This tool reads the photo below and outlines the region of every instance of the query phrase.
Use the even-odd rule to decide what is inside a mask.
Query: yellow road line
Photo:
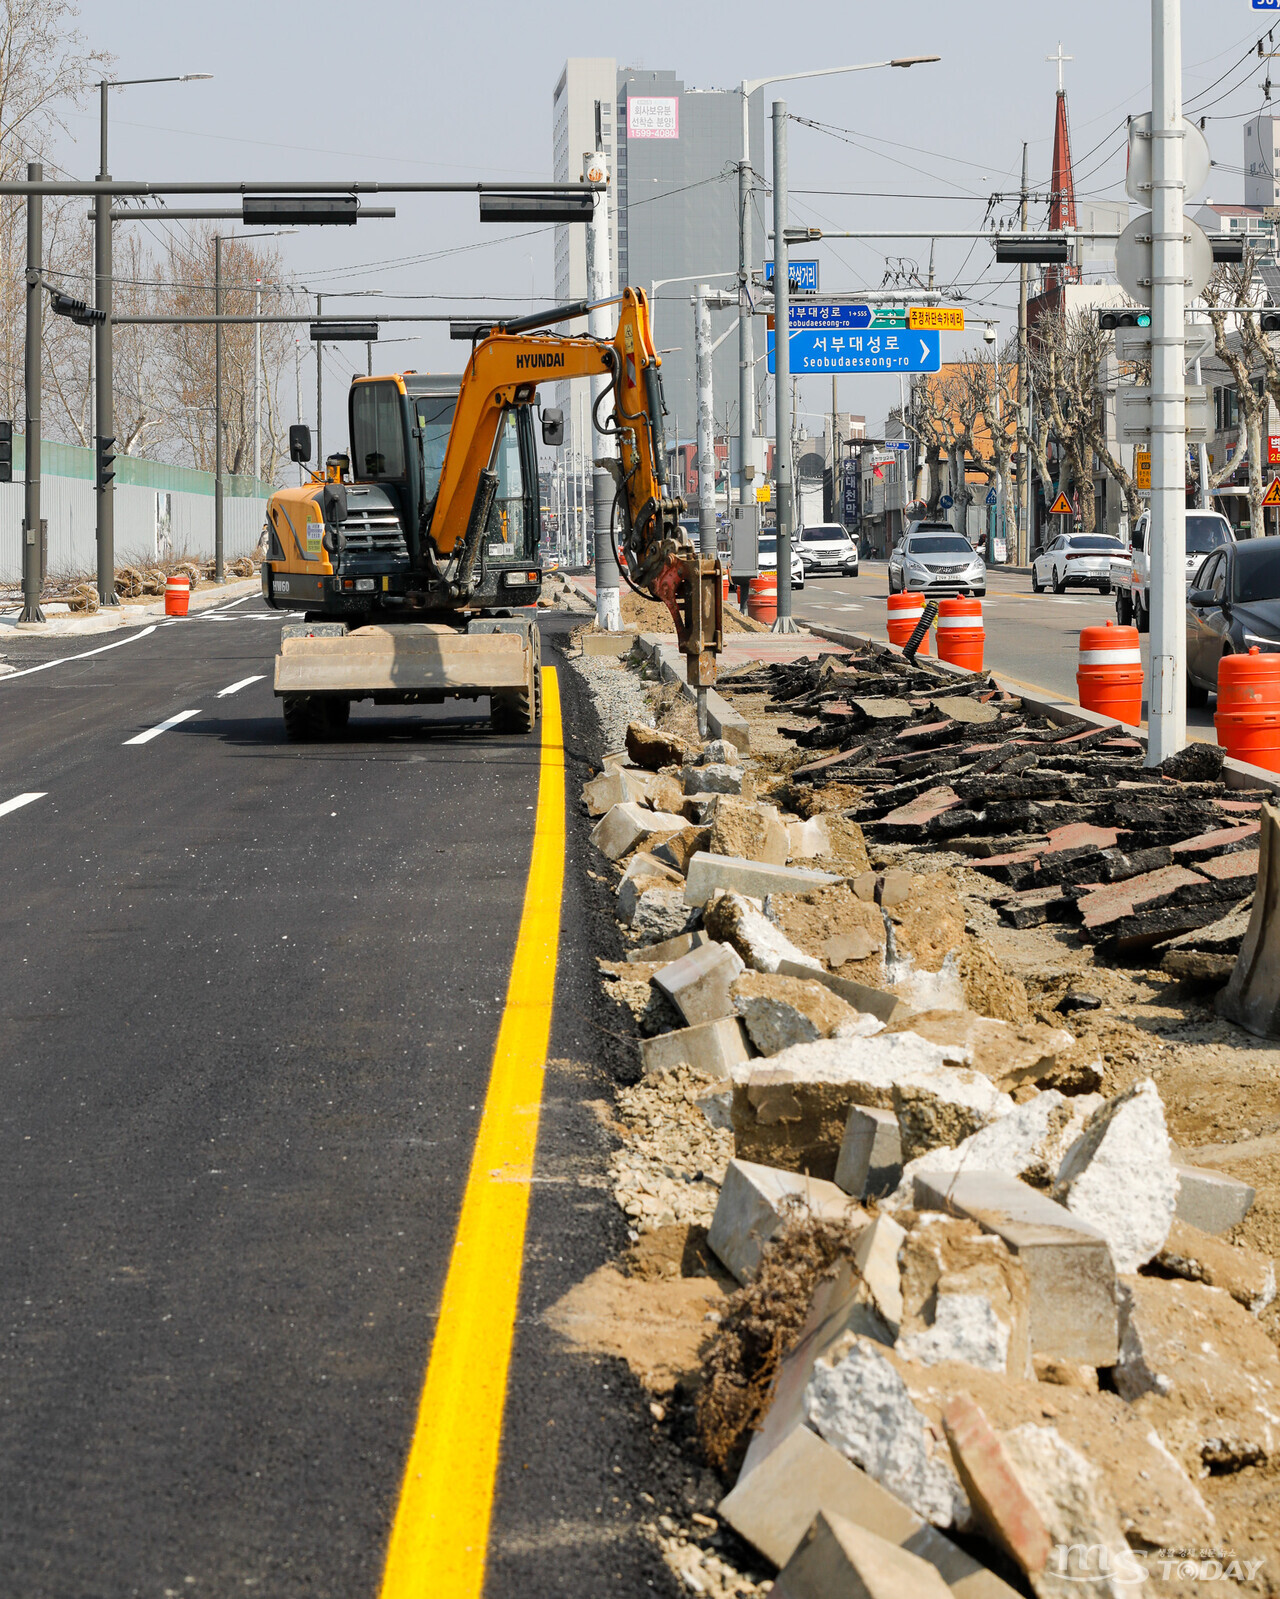
[[[527,1217],[554,994],[565,856],[564,747],[556,672],[544,670],[539,789],[533,847],[518,937],[488,1087],[387,1556],[379,1599],[479,1599],[482,1590],[509,1364],[519,1292]]]

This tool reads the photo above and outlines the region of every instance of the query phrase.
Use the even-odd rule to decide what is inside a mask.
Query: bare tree
[[[60,125],[64,109],[83,100],[96,76],[111,60],[104,52],[91,51],[74,24],[79,12],[69,0],[0,0],[0,180],[25,179],[27,161],[42,158],[49,134]],[[0,401],[7,416],[20,416],[23,403],[26,201],[0,197]],[[52,220],[56,208],[46,206],[46,223]]]
[[[1215,353],[1234,379],[1245,460],[1248,471],[1248,495],[1251,537],[1262,537],[1266,533],[1262,502],[1267,488],[1262,476],[1264,431],[1269,407],[1269,385],[1276,364],[1267,339],[1261,333],[1257,319],[1251,315],[1231,315],[1255,307],[1259,297],[1254,285],[1255,258],[1249,251],[1240,267],[1218,266],[1203,294],[1214,331]],[[1239,449],[1209,486],[1214,487],[1241,465],[1241,454]],[[1255,369],[1262,364],[1264,372],[1255,379]]]

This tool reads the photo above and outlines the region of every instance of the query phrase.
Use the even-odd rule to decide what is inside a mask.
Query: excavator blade
[[[510,622],[500,631],[478,630],[486,624],[473,622],[467,633],[443,624],[416,623],[366,626],[349,633],[338,624],[297,624],[286,630],[275,665],[276,696],[333,695],[351,699],[372,698],[381,703],[461,697],[471,698],[503,691],[517,692],[532,687],[535,669],[533,641],[528,623]]]

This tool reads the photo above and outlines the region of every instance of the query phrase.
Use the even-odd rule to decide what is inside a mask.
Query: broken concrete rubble
[[[967,1394],[958,1394],[949,1399],[942,1417],[954,1464],[979,1526],[1027,1575],[1038,1575],[1047,1567],[1053,1544],[1042,1518],[980,1406]]]
[[[961,1009],[918,1013],[893,1026],[910,1030],[931,1041],[956,1045],[968,1049],[972,1066],[992,1079],[1003,1091],[1010,1092],[1026,1084],[1035,1084],[1051,1073],[1060,1055],[1074,1046],[1076,1038],[1067,1031],[1034,1021],[1011,1023]]]
[[[596,826],[591,835],[591,842],[610,859],[619,859],[650,834],[681,831],[687,824],[683,817],[652,811],[638,802],[630,801],[614,805]]]
[[[1117,1271],[1128,1274],[1151,1259],[1164,1243],[1175,1213],[1178,1181],[1173,1166],[1162,1101],[1154,1082],[1148,1077],[1094,1112],[1080,1138],[1066,1155],[1054,1184],[1053,1197],[1079,1218],[1098,1228],[1108,1239]]]
[[[690,905],[704,906],[716,891],[731,892],[758,899],[770,894],[795,892],[828,885],[838,881],[831,874],[806,869],[776,865],[706,852],[698,852],[690,859],[686,884],[686,899]]]
[[[653,982],[676,1006],[689,1026],[734,1015],[731,993],[732,984],[744,969],[742,961],[731,947],[712,941],[654,972]]]
[[[1115,1364],[1119,1338],[1114,1265],[1106,1236],[1032,1188],[1000,1173],[964,1170],[918,1172],[913,1182],[916,1207],[964,1215],[1001,1238],[1024,1266],[1030,1289],[1030,1337],[1032,1352],[1097,1367]]]
[[[741,794],[743,787],[743,773],[740,767],[723,764],[688,767],[683,774],[684,794],[715,794],[736,795]]]
[[[763,1247],[788,1218],[806,1214],[847,1221],[853,1226],[866,1224],[866,1215],[834,1184],[735,1158],[728,1166],[708,1236],[708,1244],[729,1271],[743,1283],[757,1271]]]
[[[1053,1428],[1026,1424],[1004,1434],[1001,1443],[1003,1454],[1027,1496],[1051,1547],[1049,1558],[1041,1569],[1028,1572],[1038,1599],[1064,1599],[1080,1593],[1082,1576],[1087,1582],[1086,1591],[1100,1599],[1123,1599],[1126,1590],[1113,1575],[1096,1575],[1100,1564],[1094,1551],[1105,1548],[1113,1560],[1129,1548],[1119,1510],[1103,1473]]]
[[[858,1013],[821,984],[775,974],[748,971],[735,981],[732,991],[734,1005],[758,1051],[765,1056],[774,1055],[793,1045],[812,1042],[830,1035],[841,1022],[856,1020]]]
[[[681,765],[684,759],[694,755],[694,749],[687,741],[673,734],[632,722],[626,731],[626,752],[638,767],[655,772],[664,766]]]
[[[664,885],[651,879],[641,879],[635,886],[639,888],[630,907],[629,919],[624,913],[620,918],[642,942],[662,942],[678,936],[698,918],[684,903],[682,890]],[[626,907],[620,903],[620,908],[625,911]]]
[[[821,973],[820,963],[795,945],[759,910],[739,893],[724,893],[713,898],[704,910],[704,922],[714,937],[734,948],[747,966],[759,972],[777,972],[785,962],[798,971]]]
[[[622,768],[602,772],[583,787],[582,798],[591,816],[598,817],[605,815],[615,804],[627,802],[645,803],[648,795],[649,779],[646,773]]]
[[[943,1361],[957,1361],[1016,1377],[1031,1375],[1028,1281],[1023,1267],[997,1236],[984,1233],[974,1222],[936,1213],[917,1216],[897,1251],[902,1309],[896,1351],[905,1358],[927,1367]]]
[[[750,1046],[741,1021],[734,1017],[726,1016],[708,1022],[643,1040],[641,1044],[641,1054],[646,1074],[653,1074],[682,1064],[710,1078],[726,1078],[732,1067],[750,1058]]]
[[[913,1140],[940,1134],[943,1129],[958,1138],[1013,1110],[1012,1101],[978,1073],[947,1063],[955,1054],[905,1032],[871,1037],[831,1039],[792,1047],[762,1062],[750,1062],[734,1069],[733,1119],[736,1145],[742,1156],[828,1177],[834,1175],[850,1109],[857,1104],[893,1110]]]
[[[945,1447],[914,1403],[903,1379],[882,1348],[866,1337],[856,1336],[838,1362],[817,1364],[805,1393],[806,1420],[829,1443],[933,1525],[944,1528],[969,1526],[971,1518],[968,1502]]]
[[[939,1573],[954,1599],[1014,1599],[1014,1590],[839,1453],[806,1425],[796,1426],[748,1472],[744,1469],[732,1491],[720,1502],[719,1511],[729,1525],[776,1566],[784,1567],[819,1511],[837,1514],[871,1529],[930,1563]]]
[[[871,1531],[833,1513],[819,1512],[774,1585],[780,1599],[951,1599],[951,1591],[931,1564]]]
[[[1175,1163],[1174,1169],[1180,1183],[1175,1217],[1206,1233],[1216,1235],[1226,1232],[1243,1221],[1253,1204],[1256,1191],[1249,1185],[1227,1175],[1198,1166]]]
[[[849,1112],[834,1175],[836,1184],[855,1198],[879,1198],[896,1187],[902,1175],[901,1141],[896,1114],[873,1107],[855,1105]]]
[[[633,964],[640,962],[652,964],[664,964],[675,960],[710,940],[704,930],[698,929],[652,944],[647,944],[629,951],[626,957],[627,962]]]
[[[778,815],[776,808],[725,796],[715,809],[707,847],[708,852],[727,857],[753,861],[785,867],[788,856],[788,832]]]

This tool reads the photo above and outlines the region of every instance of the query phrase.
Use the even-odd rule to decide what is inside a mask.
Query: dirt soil
[[[662,602],[645,598],[624,586],[621,593],[620,606],[621,618],[625,627],[635,626],[643,633],[675,633],[675,625],[670,612]],[[723,625],[725,633],[768,632],[769,628],[740,612],[727,603],[723,608]]]

